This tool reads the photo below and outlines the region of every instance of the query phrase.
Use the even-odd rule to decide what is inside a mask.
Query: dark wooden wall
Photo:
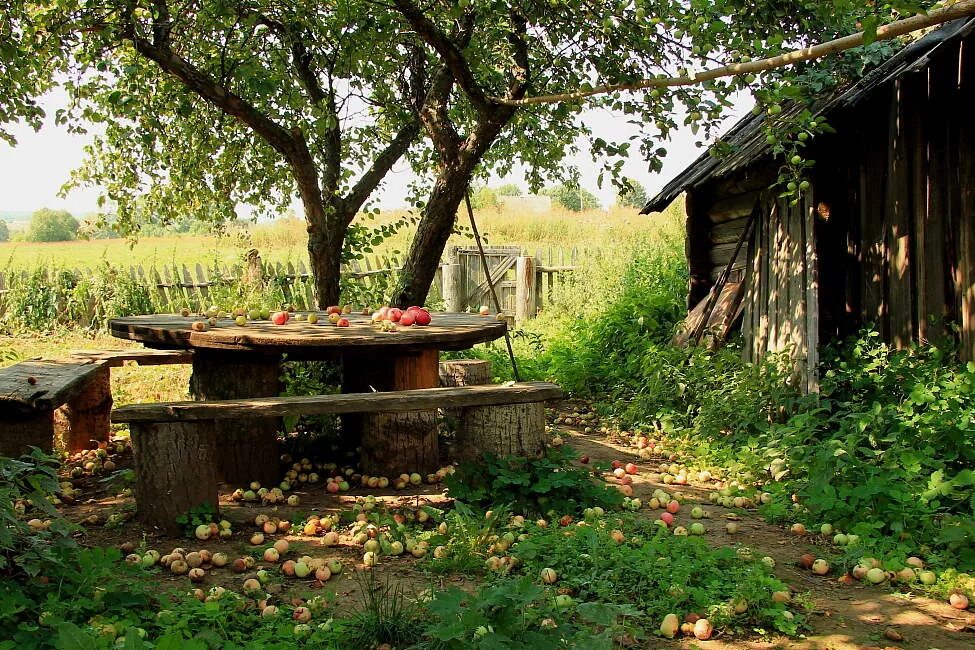
[[[816,160],[811,194],[795,207],[782,202],[768,186],[776,167],[765,161],[724,179],[713,180],[690,192],[688,219],[688,258],[691,268],[690,307],[702,299],[728,262],[756,200],[763,203],[762,222],[732,267],[748,281],[743,322],[746,358],[756,359],[765,353],[789,349],[810,390],[815,388],[814,368],[818,343],[848,335],[869,324],[877,328],[884,339],[898,346],[957,337],[965,359],[975,358],[975,108],[975,37],[936,51],[929,67],[907,74],[873,91],[866,101],[828,116],[837,134],[818,138],[809,155]]]

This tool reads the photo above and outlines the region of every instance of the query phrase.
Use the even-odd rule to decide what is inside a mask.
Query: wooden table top
[[[192,331],[191,326],[198,316],[183,317],[177,314],[163,314],[128,317],[110,320],[110,332],[114,337],[141,342],[150,347],[167,348],[264,351],[268,352],[325,353],[398,349],[403,351],[428,349],[447,350],[465,350],[476,344],[500,338],[504,335],[507,325],[493,316],[482,316],[475,314],[433,312],[431,325],[425,326],[397,327],[396,331],[384,332],[365,315],[349,314],[350,327],[341,328],[329,323],[324,312],[317,312],[320,320],[315,324],[293,318],[286,325],[278,326],[266,320],[250,321],[244,326],[237,326],[232,318],[220,319],[217,325],[202,332]]]

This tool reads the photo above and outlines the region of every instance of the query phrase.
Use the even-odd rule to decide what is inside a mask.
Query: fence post
[[[535,317],[537,313],[537,301],[535,269],[535,258],[530,256],[518,256],[516,263],[516,301],[515,318],[516,322],[521,322]]]
[[[446,311],[451,312],[459,312],[465,310],[462,280],[462,265],[455,261],[442,265],[443,289],[443,295],[446,305]]]
[[[264,273],[262,261],[259,253],[257,249],[250,249],[247,254],[246,280],[249,285],[256,286],[262,286],[264,279]]]

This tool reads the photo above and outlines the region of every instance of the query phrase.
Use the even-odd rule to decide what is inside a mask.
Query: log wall
[[[742,326],[746,359],[755,360],[769,352],[790,351],[806,389],[815,390],[819,343],[854,333],[866,325],[876,328],[884,339],[897,347],[957,338],[964,360],[975,360],[975,128],[971,114],[975,105],[975,37],[934,52],[929,65],[878,87],[855,106],[834,111],[827,118],[837,133],[819,137],[806,154],[815,161],[811,193],[792,206],[771,187],[778,169],[766,159],[722,179],[714,179],[688,192],[688,260],[691,271],[688,306],[696,305],[730,262],[734,278],[744,278],[747,286]],[[734,261],[730,259],[756,200],[762,204],[762,216],[747,247]]]

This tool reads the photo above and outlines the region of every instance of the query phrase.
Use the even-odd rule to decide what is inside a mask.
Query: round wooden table
[[[347,314],[352,326],[343,329],[329,323],[325,314],[317,311],[320,321],[315,324],[293,318],[281,327],[266,321],[251,321],[240,327],[231,319],[220,319],[217,325],[203,332],[192,331],[191,324],[200,317],[167,314],[129,317],[110,320],[110,331],[114,337],[138,341],[151,348],[194,350],[190,393],[195,399],[208,400],[275,396],[280,394],[280,364],[285,354],[288,360],[334,360],[341,363],[343,392],[391,391],[435,387],[439,384],[438,362],[440,350],[460,350],[504,336],[507,323],[475,314],[433,313],[430,326],[412,326],[385,333],[365,315]],[[376,475],[395,476],[405,471],[433,472],[438,466],[436,413],[422,412],[401,414],[379,414],[343,419],[343,427],[355,435],[361,431],[362,471]],[[220,425],[216,433],[219,437],[221,476],[226,482],[239,485],[255,480],[272,485],[278,481],[276,435],[282,424],[279,419],[265,418]]]

